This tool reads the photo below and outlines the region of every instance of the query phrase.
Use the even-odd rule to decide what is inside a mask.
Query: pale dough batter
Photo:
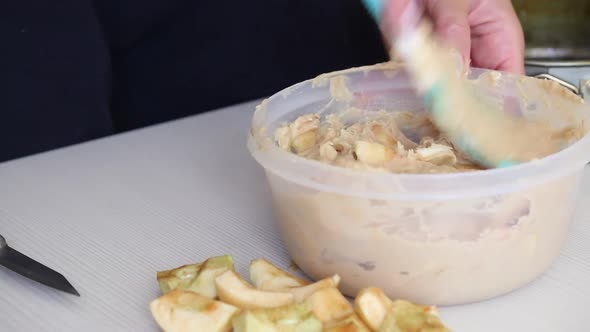
[[[437,130],[426,113],[396,112],[382,112],[372,115],[373,119],[348,125],[344,124],[340,115],[330,114],[321,125],[319,114],[304,114],[291,123],[285,124],[276,130],[275,138],[280,147],[287,151],[291,151],[305,158],[319,160],[323,162],[342,167],[399,173],[441,173],[478,170],[482,169],[462,153],[456,150],[446,137]],[[407,137],[405,133],[415,137],[415,141]],[[360,109],[356,113],[364,113]]]

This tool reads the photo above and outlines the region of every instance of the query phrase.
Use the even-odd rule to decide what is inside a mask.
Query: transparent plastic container
[[[583,170],[590,157],[590,138],[586,135],[564,150],[541,160],[507,168],[453,174],[396,174],[353,170],[309,160],[279,149],[274,143],[273,133],[280,124],[306,113],[319,112],[322,116],[354,106],[370,110],[387,110],[424,112],[424,105],[413,92],[405,73],[385,66],[377,66],[332,73],[296,85],[276,94],[261,104],[254,115],[248,146],[253,156],[265,169],[282,238],[294,262],[310,277],[317,279],[337,273],[342,277],[341,289],[346,295],[355,296],[359,289],[369,286],[381,287],[389,296],[431,305],[452,305],[484,300],[512,291],[528,283],[546,270],[558,255],[574,212]],[[555,86],[544,85],[536,92],[538,80],[519,76],[503,75],[491,81],[487,94],[493,98],[500,98],[505,106],[527,117],[547,119],[558,128],[588,120],[590,109]],[[355,97],[349,104],[331,99],[329,78],[344,74]],[[474,69],[471,79],[487,71]],[[568,109],[556,113],[556,107]]]

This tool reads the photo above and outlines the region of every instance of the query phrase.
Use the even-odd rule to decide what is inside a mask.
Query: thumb
[[[418,0],[389,0],[385,7],[385,14],[383,18],[388,33],[393,35],[389,37],[396,37],[404,30],[416,24],[423,14],[422,1]]]
[[[435,32],[446,46],[456,50],[459,54],[463,64],[468,64],[470,61],[471,37],[470,28],[468,18],[470,7],[470,0],[388,0],[384,9],[383,22],[385,33],[394,35],[389,38],[397,36],[403,29],[415,24],[417,20],[421,17],[424,11],[430,18],[433,22]]]
[[[436,33],[446,46],[457,50],[461,56],[463,63],[468,65],[470,61],[471,39],[470,27],[468,18],[470,7],[469,0],[451,0],[447,1],[441,0],[425,0],[425,8],[426,12],[431,18],[434,25],[434,29]]]

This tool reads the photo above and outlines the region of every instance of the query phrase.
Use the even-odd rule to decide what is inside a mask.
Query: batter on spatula
[[[545,157],[560,150],[563,146],[559,138],[560,134],[545,123],[524,118],[504,110],[504,104],[482,96],[457,68],[455,59],[450,51],[442,47],[431,34],[430,24],[423,22],[414,29],[402,35],[396,42],[396,50],[401,57],[406,60],[406,68],[411,73],[417,92],[423,96],[432,113],[434,122],[440,130],[446,134],[455,145],[483,165],[491,168],[508,166]]]

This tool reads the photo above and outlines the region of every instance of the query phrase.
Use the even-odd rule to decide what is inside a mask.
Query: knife
[[[37,282],[50,287],[73,295],[80,296],[78,292],[67,280],[64,276],[57,272],[32,259],[25,255],[9,247],[4,237],[0,234],[0,265],[1,265],[19,274]]]

